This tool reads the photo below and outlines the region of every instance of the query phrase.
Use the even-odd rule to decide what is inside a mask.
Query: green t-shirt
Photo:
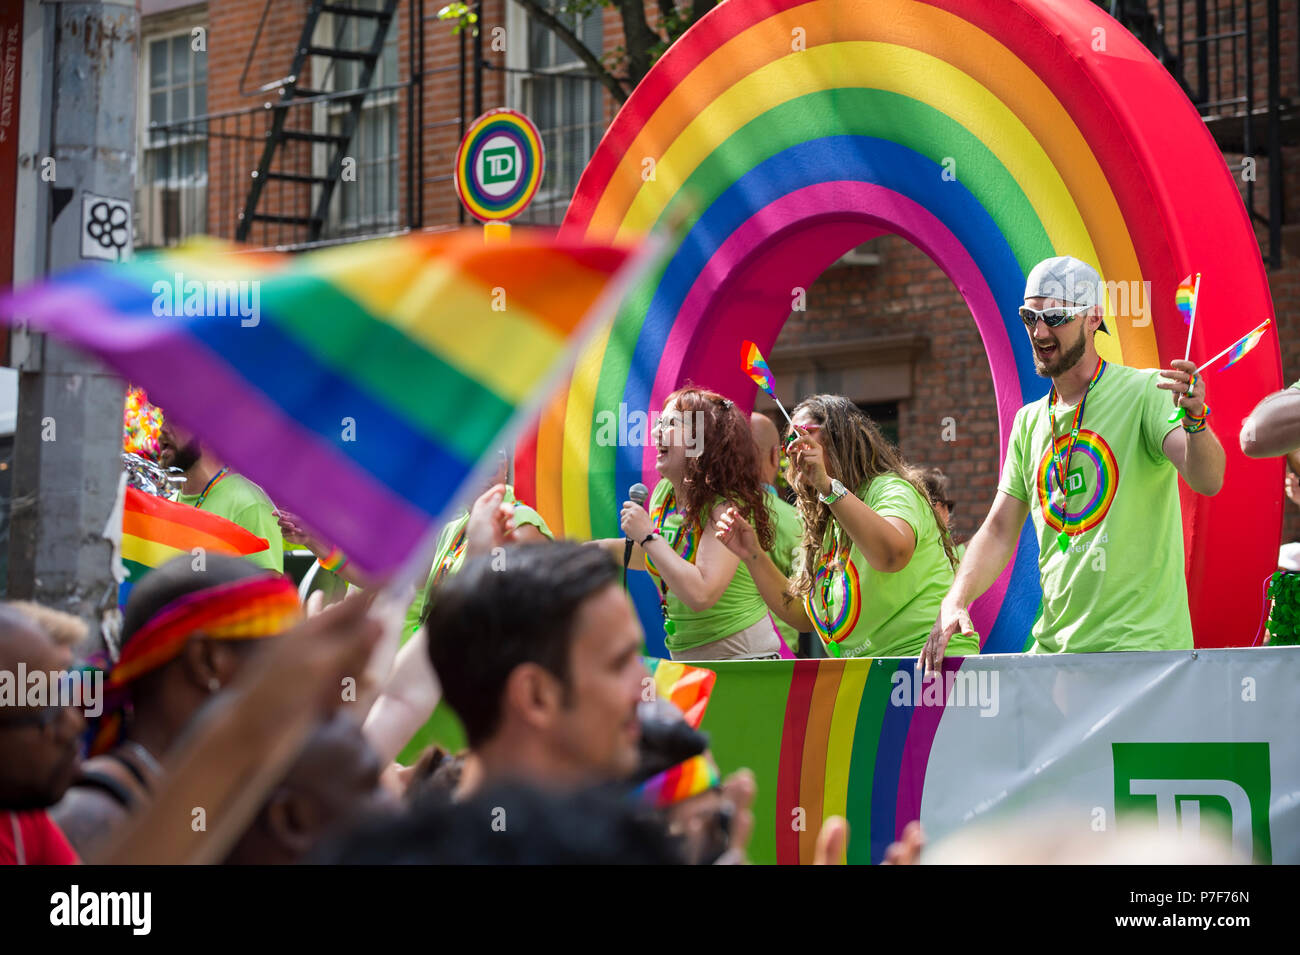
[[[269,549],[248,555],[244,558],[256,565],[283,574],[283,540],[272,502],[258,486],[237,473],[227,472],[222,478],[211,485],[200,509],[236,523],[250,532],[268,541]],[[182,494],[177,498],[181,503],[198,506],[201,494]]]
[[[939,615],[940,605],[953,582],[954,572],[945,553],[933,509],[917,489],[896,474],[879,475],[858,491],[858,497],[881,516],[901,518],[913,529],[916,543],[912,557],[901,571],[888,573],[875,570],[835,519],[829,521],[810,593],[805,598],[805,609],[824,642],[836,641],[843,657],[880,656],[912,656],[920,654]],[[950,656],[974,655],[980,651],[977,638],[958,634],[951,639],[946,652]]]
[[[781,498],[774,488],[766,486],[766,499],[775,530],[774,542],[767,554],[786,577],[791,577],[801,546],[803,529],[802,520],[798,510]],[[798,631],[773,614],[773,619],[780,634],[792,652],[798,652]]]
[[[746,629],[768,615],[768,609],[743,562],[738,567],[726,589],[714,605],[702,611],[694,612],[669,589],[665,596],[669,618],[675,624],[675,633],[665,636],[665,646],[670,650],[685,650],[713,642]],[[648,504],[652,522],[678,554],[694,564],[702,534],[702,527],[683,528],[683,516],[676,510],[671,482],[663,478],[656,486]],[[647,554],[646,564],[662,594],[663,584]]]
[[[1184,551],[1177,472],[1163,452],[1164,438],[1180,424],[1167,421],[1173,404],[1156,386],[1159,371],[1107,364],[1087,397],[1078,436],[1067,472],[1067,510],[1050,498],[1058,483],[1049,450],[1048,396],[1021,408],[1015,418],[998,490],[1027,503],[1039,542],[1042,611],[1032,630],[1032,652],[1191,649],[1193,642],[1184,571]],[[1074,407],[1056,406],[1056,453],[1064,454],[1072,425]],[[1059,549],[1058,538],[1067,512],[1070,539],[1067,552]]]
[[[460,570],[464,557],[464,532],[468,523],[469,515],[467,511],[445,526],[438,537],[433,563],[424,587],[419,591],[408,609],[403,626],[402,643],[406,642],[418,629],[429,592],[435,581]],[[514,522],[516,527],[534,526],[547,538],[553,540],[553,535],[543,519],[534,509],[518,502],[512,487],[508,486],[503,502],[514,505]]]

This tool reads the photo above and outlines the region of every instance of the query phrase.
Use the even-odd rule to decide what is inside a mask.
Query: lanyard
[[[664,525],[668,517],[677,513],[675,505],[675,492],[670,489],[664,500],[654,511],[651,516],[653,530],[659,533],[674,551],[689,561],[690,556],[677,551],[677,546],[686,530],[684,521],[679,527],[671,541],[663,531]],[[674,621],[670,619],[667,601],[668,587],[654,566],[652,559],[648,553],[645,556],[646,568],[657,581],[660,589],[660,603],[666,635],[673,635],[676,629]],[[685,549],[689,554],[690,548],[689,542]]]
[[[828,621],[830,617],[830,595],[833,584],[833,575],[839,568],[841,561],[846,564],[850,558],[849,549],[842,545],[840,534],[840,526],[832,516],[831,521],[832,550],[822,555],[822,563],[827,568],[821,584],[822,607]]]
[[[1058,546],[1063,553],[1068,548],[1070,516],[1068,509],[1068,492],[1066,484],[1069,464],[1083,418],[1087,398],[1104,371],[1106,362],[1099,358],[1097,366],[1085,392],[1074,412],[1069,438],[1063,456],[1056,451],[1056,421],[1053,409],[1057,396],[1054,384],[1049,395],[1048,408],[1051,431],[1049,447],[1053,456],[1053,469],[1056,473],[1057,485],[1062,494],[1062,529],[1057,538]]]
[[[202,508],[203,504],[211,490],[216,484],[227,475],[228,468],[223,466],[207,483],[203,489],[195,505],[196,508]]]
[[[466,519],[466,523],[462,526],[452,542],[449,549],[443,558],[434,574],[433,586],[437,585],[449,572],[456,559],[463,552],[467,535],[468,519]]]

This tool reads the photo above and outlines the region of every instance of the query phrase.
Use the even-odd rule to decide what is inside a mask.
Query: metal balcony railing
[[[1262,228],[1261,242],[1271,268],[1281,265],[1285,205],[1282,149],[1300,141],[1300,45],[1295,42],[1300,11],[1292,0],[1283,11],[1281,0],[1095,0],[1134,33],[1170,71],[1198,109],[1234,172],[1239,173],[1242,195],[1253,221]],[[1280,42],[1286,34],[1295,45],[1295,61],[1284,61]],[[1267,194],[1261,211],[1256,183],[1266,179]]]

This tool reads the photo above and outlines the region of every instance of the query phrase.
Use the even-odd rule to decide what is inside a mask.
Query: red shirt
[[[80,864],[80,859],[64,835],[44,810],[18,811],[0,811],[0,864],[55,865]]]

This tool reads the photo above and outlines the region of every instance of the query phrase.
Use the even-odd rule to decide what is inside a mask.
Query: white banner
[[[1193,839],[1210,816],[1231,836],[1235,855],[1258,862],[1300,863],[1300,647],[1038,656],[992,656],[965,660],[960,671],[997,673],[997,712],[991,716],[976,706],[947,705],[929,753],[921,807],[922,824],[936,839],[972,822],[1060,807],[1059,818],[1098,839],[1124,837],[1126,812],[1144,810],[1154,816],[1160,829]]]

